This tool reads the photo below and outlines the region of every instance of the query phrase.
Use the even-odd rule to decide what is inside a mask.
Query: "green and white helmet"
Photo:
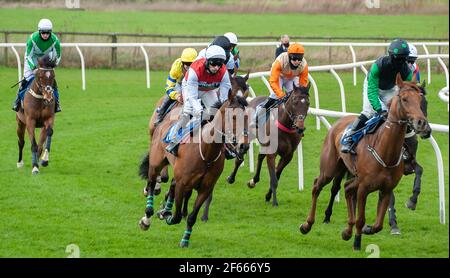
[[[41,19],[38,24],[38,31],[50,31],[51,33],[52,29],[52,22],[48,19]]]

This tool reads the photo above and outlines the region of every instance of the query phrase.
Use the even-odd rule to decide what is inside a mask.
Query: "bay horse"
[[[31,144],[32,162],[32,174],[39,174],[39,165],[38,160],[42,153],[40,164],[44,167],[48,166],[49,154],[51,145],[55,115],[55,103],[53,93],[55,82],[55,74],[54,69],[56,65],[54,61],[50,61],[49,56],[45,54],[38,62],[38,68],[35,77],[26,93],[24,97],[23,104],[16,114],[19,155],[17,166],[20,169],[24,164],[23,160],[24,134],[26,129],[30,139]],[[35,128],[41,128],[39,139],[39,143],[36,142],[35,133]],[[46,141],[45,150],[43,146]]]
[[[236,92],[236,94],[245,98],[248,96],[248,89],[249,87],[247,83],[250,74],[249,72],[244,76],[230,76],[230,81],[232,86],[232,90]],[[163,167],[157,179],[155,187],[154,195],[159,195],[161,191],[161,184],[165,183],[169,180],[168,169],[168,165]],[[248,144],[229,143],[227,146],[236,156],[238,160],[241,156],[241,153],[243,153],[242,148],[248,148]],[[156,127],[155,123],[158,115],[157,115],[156,108],[153,113],[149,122],[149,129],[150,141],[151,143],[154,131]],[[170,110],[163,119],[170,118],[172,120],[177,118],[178,113],[176,112],[168,115],[172,110],[181,109],[183,103],[176,102]],[[210,204],[212,201],[212,193],[206,201],[205,206],[204,212],[202,216],[202,221],[208,221],[208,213]],[[167,192],[165,196],[165,201],[161,204],[161,208],[164,208],[169,195],[169,191],[174,188],[175,181],[171,181],[171,186]],[[187,195],[185,199],[185,203],[183,206],[183,217],[187,217],[187,207],[190,196],[191,195]],[[165,95],[159,99],[157,103],[157,107],[164,101]],[[144,196],[147,196],[148,193],[145,186],[144,191]],[[144,177],[146,180],[146,173]]]
[[[260,179],[260,174],[263,161],[267,155],[267,166],[269,171],[270,179],[269,189],[265,197],[266,202],[269,202],[273,194],[272,205],[278,207],[278,202],[276,193],[278,184],[283,170],[290,162],[297,147],[304,135],[305,128],[304,123],[310,104],[309,95],[309,91],[311,83],[308,83],[307,87],[297,86],[294,83],[294,89],[289,95],[286,101],[279,105],[277,117],[275,124],[278,127],[278,144],[275,152],[268,154],[259,152],[255,175],[247,184],[249,188],[254,188]],[[235,161],[235,166],[227,180],[230,184],[234,183],[237,172],[244,159],[238,157]],[[248,105],[254,109],[268,97],[255,97]],[[274,124],[269,118],[265,123],[265,128],[269,131],[268,134],[270,137],[270,130],[269,125]],[[256,136],[256,131],[251,131],[250,141]],[[275,162],[277,156],[281,156],[277,166]]]
[[[187,226],[183,237],[180,243],[180,247],[188,247],[193,225],[195,224],[198,212],[206,199],[211,194],[218,179],[223,170],[225,157],[223,151],[224,143],[228,141],[244,143],[248,138],[244,135],[247,129],[245,120],[238,121],[239,116],[244,114],[247,103],[244,97],[237,96],[236,90],[230,90],[227,101],[217,104],[214,108],[219,108],[213,119],[197,132],[199,141],[187,144],[180,144],[177,157],[165,151],[166,144],[162,140],[170,126],[175,121],[165,120],[155,128],[147,161],[148,165],[147,171],[147,204],[144,217],[138,222],[142,230],[147,230],[150,226],[151,217],[154,213],[153,204],[154,188],[156,183],[156,179],[162,168],[170,164],[173,168],[174,176],[172,183],[174,190],[169,191],[167,204],[175,204],[175,214],[168,213],[162,215],[168,225],[181,223],[183,199],[195,189],[198,193],[193,209],[187,218]],[[243,132],[238,134],[238,122],[243,123]],[[141,176],[144,168],[146,166],[141,164]],[[214,138],[213,142],[205,138]],[[227,110],[233,112],[228,114]]]
[[[418,140],[417,136],[413,130],[407,130],[405,137],[403,161],[404,161],[404,170],[403,175],[409,175],[414,173],[415,177],[413,185],[413,193],[406,203],[406,207],[412,210],[415,210],[417,202],[418,196],[420,194],[421,186],[421,178],[423,173],[423,169],[416,159],[416,155],[418,144]],[[329,223],[331,219],[332,211],[335,198],[341,188],[341,178],[336,176],[333,181],[329,203],[325,212],[324,223]],[[392,193],[388,211],[389,223],[391,227],[391,234],[398,235],[400,231],[397,225],[395,211],[395,196],[393,191]],[[425,117],[427,117],[427,107],[428,103],[426,99],[426,91],[425,89],[426,85],[424,81],[419,87],[422,94],[421,109]]]
[[[356,223],[356,232],[353,245],[353,250],[360,250],[362,234],[373,234],[382,230],[384,217],[388,207],[392,191],[396,187],[404,173],[403,152],[403,146],[407,125],[409,125],[424,138],[430,136],[431,129],[421,109],[421,91],[415,82],[404,82],[399,74],[396,75],[396,83],[399,89],[398,95],[393,97],[386,121],[372,134],[365,135],[355,148],[357,155],[345,154],[340,152],[340,140],[345,129],[355,120],[356,116],[347,116],[340,119],[330,128],[324,141],[320,158],[320,175],[313,181],[311,209],[306,221],[298,228],[303,235],[310,231],[314,223],[318,196],[325,185],[335,178],[342,178],[348,171],[353,177],[344,184],[348,215],[348,226],[342,233],[342,238],[347,241],[352,237],[353,227]],[[378,190],[380,191],[376,217],[375,225],[365,225],[365,211],[367,195]],[[356,206],[359,212],[356,218]]]

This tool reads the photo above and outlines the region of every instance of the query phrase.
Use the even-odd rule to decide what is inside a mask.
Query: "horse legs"
[[[423,169],[416,161],[415,164],[415,178],[413,188],[413,194],[409,199],[406,205],[408,209],[414,210],[416,209],[417,199],[421,189],[421,178],[423,173]]]
[[[357,198],[358,216],[356,220],[356,232],[353,246],[353,250],[357,251],[361,250],[361,242],[363,229],[365,222],[365,209],[368,192],[364,184],[359,184],[357,190]]]
[[[280,159],[276,168],[276,182],[275,191],[276,189],[279,181],[281,177],[281,175],[284,169],[290,162],[292,160],[293,154],[290,155],[285,157],[280,157]],[[273,186],[271,186],[269,186],[269,190],[267,194],[266,195],[266,201],[267,203],[270,199],[273,192],[272,187]],[[272,175],[271,177],[271,184],[272,185]],[[274,201],[276,201],[276,197],[274,197]]]
[[[316,206],[318,197],[323,187],[330,182],[333,178],[332,176],[325,176],[322,172],[315,180],[312,189],[312,200],[311,209],[307,219],[305,223],[301,224],[299,228],[302,234],[306,234],[310,231],[315,220]]]
[[[53,131],[52,125],[48,125],[46,129],[46,143],[44,151],[41,158],[41,165],[44,167],[48,166],[49,157],[49,153],[50,153],[52,139]],[[42,134],[41,135],[42,137]]]
[[[157,213],[158,218],[161,220],[162,220],[168,217],[168,216],[172,215],[172,209],[174,202],[174,196],[176,183],[174,178],[172,178],[171,184],[168,194],[166,195],[166,199],[164,203],[164,205]]]
[[[385,215],[391,199],[392,195],[392,191],[388,192],[381,191],[379,195],[379,205],[377,211],[376,221],[374,225],[373,226],[367,225],[361,230],[365,234],[373,234],[378,232],[382,230],[383,228],[383,223]]]
[[[262,167],[262,163],[264,159],[266,156],[266,154],[263,154],[259,153],[258,156],[258,158],[256,170],[254,177],[247,183],[247,185],[249,188],[253,188],[255,187],[257,182],[259,182],[261,169]]]
[[[391,193],[388,210],[389,224],[391,228],[391,234],[394,235],[398,235],[400,234],[400,230],[397,225],[396,215],[395,204],[395,196],[393,190]],[[382,200],[381,195],[381,190],[379,193],[379,199],[378,203],[377,214],[379,214],[380,213],[381,201]]]
[[[154,203],[153,205],[154,197],[154,191],[156,182],[156,178],[158,171],[150,163],[149,168],[147,186],[145,190],[147,193],[147,200],[145,212],[145,216],[141,218],[139,222],[139,226],[140,226],[142,230],[148,230],[150,226],[151,217],[154,213]]]
[[[155,191],[154,193],[155,195],[159,195],[161,191],[161,183],[165,183],[167,182],[169,178],[168,171],[168,166],[164,166],[166,167],[163,167],[160,173],[160,176],[157,177],[157,182],[155,187]]]
[[[356,219],[355,221],[356,199],[356,191],[358,186],[357,179],[353,178],[345,182],[344,188],[345,190],[345,195],[347,207],[348,217],[347,228],[343,230],[341,235],[343,240],[348,240],[351,238],[353,230],[353,226],[355,225]]]
[[[28,120],[26,125],[31,144],[32,162],[33,169],[32,170],[32,174],[37,174],[39,173],[38,156],[38,146],[36,142],[35,135],[35,121],[31,120]]]
[[[333,180],[333,184],[331,190],[331,194],[328,206],[325,212],[325,217],[323,222],[325,223],[329,223],[331,218],[333,205],[336,197],[341,187],[341,183],[343,176],[339,175],[340,176],[336,176]]]
[[[212,201],[212,196],[213,198],[212,194],[213,196],[212,191],[211,193],[206,200],[205,205],[205,206],[202,217],[201,216],[201,220],[204,222],[207,222],[209,218],[208,216],[209,214],[209,208]]]
[[[242,160],[238,158],[236,158],[235,161],[235,165],[233,170],[231,174],[227,177],[227,181],[229,184],[233,184],[235,182],[235,178],[238,170],[240,166],[243,162],[245,160]]]
[[[192,234],[192,228],[196,221],[197,215],[202,205],[207,198],[212,195],[212,192],[214,185],[211,186],[203,185],[199,188],[203,188],[203,190],[199,191],[194,205],[193,210],[189,215],[187,219],[187,225],[182,239],[180,243],[180,247],[188,247],[191,234]]]
[[[190,192],[179,192],[183,189],[184,185],[177,184],[175,188],[175,211],[174,215],[172,215],[166,218],[166,222],[168,225],[172,225],[180,223],[182,219],[182,212],[183,200],[188,197],[185,196],[190,196]]]
[[[266,202],[270,202],[271,197],[273,193],[273,197],[272,204],[274,206],[278,206],[278,203],[276,195],[276,189],[278,185],[278,181],[275,169],[275,164],[276,154],[270,154],[272,155],[267,155],[267,164],[270,177],[270,185],[269,190],[265,197]]]
[[[190,198],[192,194],[192,190],[191,190],[187,192],[186,192],[184,196],[184,199],[182,211],[182,217],[185,218],[187,217],[188,213],[188,203]]]
[[[23,150],[25,143],[24,136],[26,127],[24,123],[22,122],[17,118],[17,124],[18,124],[16,132],[17,132],[18,140],[19,155],[17,164],[17,168],[19,168],[23,167],[24,164],[23,159]]]

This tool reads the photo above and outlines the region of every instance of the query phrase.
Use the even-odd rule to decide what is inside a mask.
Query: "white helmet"
[[[231,44],[237,45],[238,44],[238,40],[236,35],[235,34],[231,32],[228,32],[223,35],[228,38]]]
[[[408,44],[409,50],[410,52],[408,57],[413,58],[417,58],[418,56],[417,50],[415,46],[413,44],[409,43]]]
[[[52,22],[48,19],[41,19],[38,24],[38,31],[52,31]]]
[[[224,50],[222,47],[215,45],[210,45],[206,50],[206,51],[205,55],[207,60],[212,59],[221,59],[225,61],[226,59],[226,55]]]

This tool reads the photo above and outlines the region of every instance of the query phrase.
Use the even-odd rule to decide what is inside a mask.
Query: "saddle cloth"
[[[191,119],[188,123],[185,128],[180,128],[177,132],[175,129],[176,122],[172,124],[167,133],[164,137],[162,141],[165,143],[170,143],[172,142],[171,138],[175,138],[174,142],[180,142],[180,144],[188,143],[189,139],[190,133],[199,126],[200,126],[200,120],[198,119]],[[174,136],[176,132],[176,137],[174,137]]]
[[[366,122],[364,127],[358,130],[351,136],[349,135],[351,131],[352,125],[350,124],[344,131],[340,141],[341,144],[346,144],[350,138],[353,142],[355,147],[364,135],[373,133],[377,130],[379,126],[384,123],[384,120],[382,116],[376,115],[370,119]]]

